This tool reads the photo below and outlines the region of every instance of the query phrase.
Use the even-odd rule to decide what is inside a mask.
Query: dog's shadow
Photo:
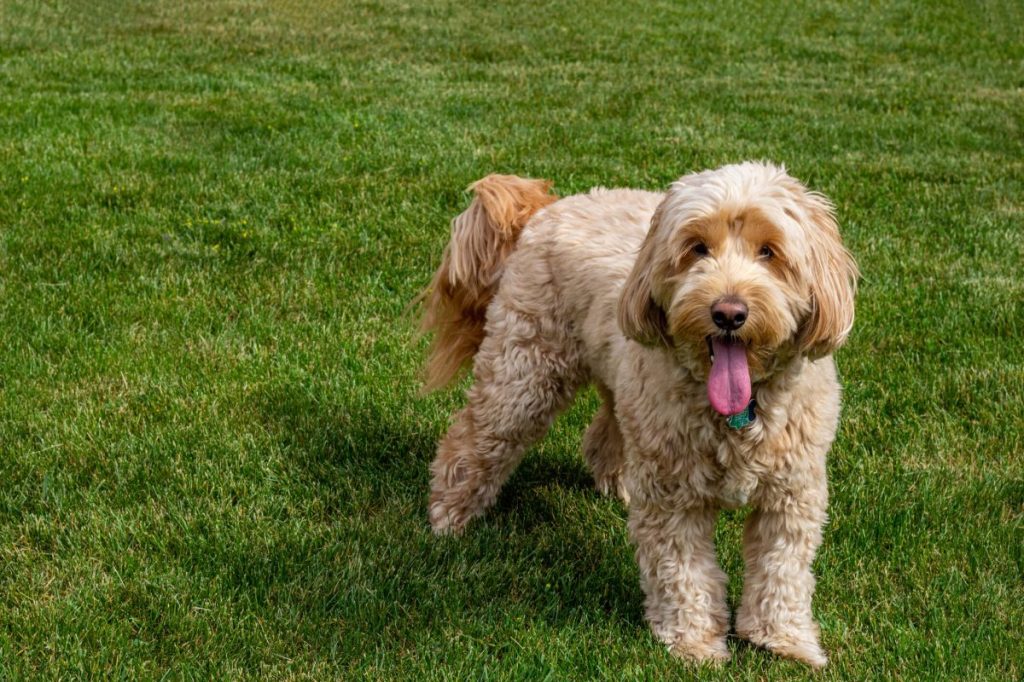
[[[443,631],[479,630],[478,623],[503,618],[555,627],[597,622],[601,627],[645,632],[637,571],[625,529],[625,508],[617,501],[599,496],[579,453],[530,452],[505,486],[495,506],[458,538],[436,537],[430,532],[426,513],[429,467],[440,434],[438,416],[447,414],[447,408],[428,410],[415,400],[333,406],[298,387],[280,386],[263,396],[265,422],[276,431],[291,474],[301,482],[302,500],[298,506],[309,514],[299,521],[313,528],[320,545],[281,546],[282,559],[292,567],[279,594],[293,594],[291,608],[302,609],[308,622],[343,623],[342,629],[310,629],[305,642],[337,650],[339,636],[346,647],[378,647],[389,641],[398,647]]]

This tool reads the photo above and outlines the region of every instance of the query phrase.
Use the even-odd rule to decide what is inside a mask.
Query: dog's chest
[[[735,430],[725,427],[712,417],[692,434],[691,447],[697,455],[695,466],[701,470],[698,476],[706,481],[704,493],[723,507],[732,508],[743,506],[751,502],[759,488],[772,474],[763,452],[764,445],[759,424],[752,424],[740,430]]]
[[[744,447],[734,440],[727,438],[720,441],[714,453],[714,464],[718,474],[715,495],[721,505],[728,508],[740,507],[750,502],[761,480],[766,473],[765,467],[758,462],[755,450],[749,447]]]

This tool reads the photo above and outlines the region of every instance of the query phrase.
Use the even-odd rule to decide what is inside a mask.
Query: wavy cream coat
[[[544,182],[492,175],[476,183],[474,203],[453,224],[453,238],[426,299],[425,329],[436,332],[428,371],[431,386],[444,385],[471,358],[474,378],[466,407],[457,413],[433,463],[429,515],[435,532],[457,532],[488,508],[530,444],[539,439],[581,386],[593,382],[604,401],[584,438],[584,454],[600,490],[619,494],[629,505],[629,528],[640,569],[647,618],[655,634],[677,655],[696,660],[728,658],[726,578],[716,562],[713,534],[719,508],[752,505],[744,536],[745,578],[734,628],[739,637],[818,667],[826,662],[810,607],[815,582],[810,569],[826,518],[827,492],[825,457],[836,431],[841,393],[831,352],[842,344],[852,325],[857,268],[841,243],[830,203],[772,165],[747,162],[680,178],[666,193],[600,189],[555,201]],[[749,304],[749,320],[734,334],[747,351],[758,419],[736,431],[709,405],[707,386],[710,364],[708,337],[720,333],[710,317],[709,306],[726,294]]]

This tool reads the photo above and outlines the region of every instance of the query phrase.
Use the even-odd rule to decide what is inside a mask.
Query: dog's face
[[[816,357],[829,354],[843,343],[853,324],[857,266],[841,242],[831,204],[777,167],[759,163],[746,163],[686,176],[674,183],[653,217],[650,230],[623,290],[619,311],[620,326],[627,336],[647,345],[667,343],[697,377],[707,377],[709,401],[723,415],[741,412],[750,400],[751,384],[769,375],[784,361],[800,354]]]

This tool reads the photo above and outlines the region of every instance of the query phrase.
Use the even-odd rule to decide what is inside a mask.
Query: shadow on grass
[[[600,497],[581,458],[530,453],[506,486],[494,508],[458,538],[437,538],[431,534],[426,519],[428,468],[441,429],[410,400],[340,405],[295,386],[279,386],[262,399],[263,422],[276,431],[282,454],[295,479],[296,507],[307,511],[298,522],[308,530],[299,542],[277,546],[280,561],[294,565],[275,594],[280,601],[276,613],[302,612],[302,644],[328,652],[397,650],[412,647],[445,647],[460,633],[474,633],[501,641],[525,628],[586,628],[646,631],[641,614],[642,597],[620,503]]]

